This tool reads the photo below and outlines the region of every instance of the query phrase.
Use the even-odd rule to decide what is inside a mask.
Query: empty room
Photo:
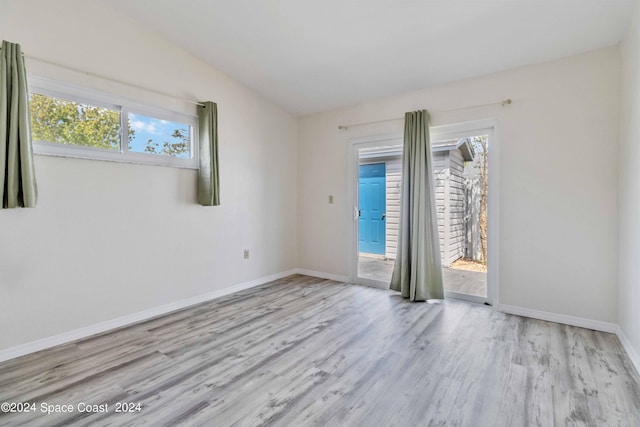
[[[631,426],[640,424],[640,0],[229,1],[205,0],[0,0],[0,426]]]

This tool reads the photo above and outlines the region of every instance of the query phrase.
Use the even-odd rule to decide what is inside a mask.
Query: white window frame
[[[87,147],[71,144],[64,144],[52,142],[33,141],[34,154],[116,162],[198,169],[198,121],[197,116],[172,111],[143,104],[111,94],[35,76],[29,76],[29,92],[89,105],[120,111],[120,135],[121,145],[120,150],[113,150]],[[129,113],[145,116],[153,118],[186,124],[190,126],[190,158],[175,157],[157,154],[135,152],[128,150],[128,126],[127,121]]]

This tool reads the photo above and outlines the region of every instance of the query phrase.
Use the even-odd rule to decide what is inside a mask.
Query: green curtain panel
[[[429,113],[425,110],[405,113],[405,125],[403,155],[403,173],[398,248],[391,281],[391,289],[401,292],[402,296],[413,301],[422,301],[444,298],[442,263],[440,254],[431,148],[429,129]]]
[[[37,188],[33,158],[29,112],[28,88],[24,61],[20,46],[14,43],[3,41],[0,62],[0,193],[2,197],[2,203],[1,208],[35,207],[37,200]]]
[[[199,162],[198,185],[198,203],[204,206],[215,206],[220,205],[220,194],[218,150],[217,104],[213,102],[208,101],[201,103],[204,105],[198,107],[199,124]]]

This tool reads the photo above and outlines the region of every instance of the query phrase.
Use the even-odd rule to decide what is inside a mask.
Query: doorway
[[[487,300],[487,230],[488,172],[488,135],[475,135],[467,137],[450,139],[446,136],[441,140],[432,141],[437,208],[445,292],[451,297]]]
[[[352,142],[350,149],[350,170],[349,199],[353,208],[350,214],[354,220],[350,222],[350,248],[349,252],[350,280],[356,283],[387,289],[391,276],[397,243],[397,234],[399,214],[402,141],[401,136],[367,138]]]
[[[489,165],[489,153],[497,159],[498,147],[494,121],[481,121],[441,126],[431,128],[432,150],[440,244],[446,297],[484,303],[495,304],[497,300],[497,278],[495,265],[497,261],[497,215],[497,165]],[[349,190],[353,216],[350,225],[349,273],[351,282],[388,289],[392,273],[397,243],[402,169],[402,136],[395,135],[386,137],[375,137],[352,140],[350,145]]]

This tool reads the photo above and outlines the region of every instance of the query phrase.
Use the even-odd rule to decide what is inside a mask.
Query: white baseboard
[[[635,349],[625,335],[621,328],[617,324],[617,329],[616,334],[618,337],[637,372],[640,376],[640,357]]]
[[[293,271],[297,274],[305,275],[319,278],[341,282],[348,283],[348,276],[343,276],[327,273],[298,268]]]
[[[617,324],[578,317],[536,310],[518,306],[499,304],[496,309],[501,312],[548,321],[574,326],[605,332],[613,333],[616,334],[619,328]]]
[[[59,334],[5,349],[0,351],[0,362],[15,358],[48,348],[84,338],[113,329],[129,325],[192,306],[204,302],[267,283],[297,273],[295,269],[274,274],[207,293],[128,315]]]

